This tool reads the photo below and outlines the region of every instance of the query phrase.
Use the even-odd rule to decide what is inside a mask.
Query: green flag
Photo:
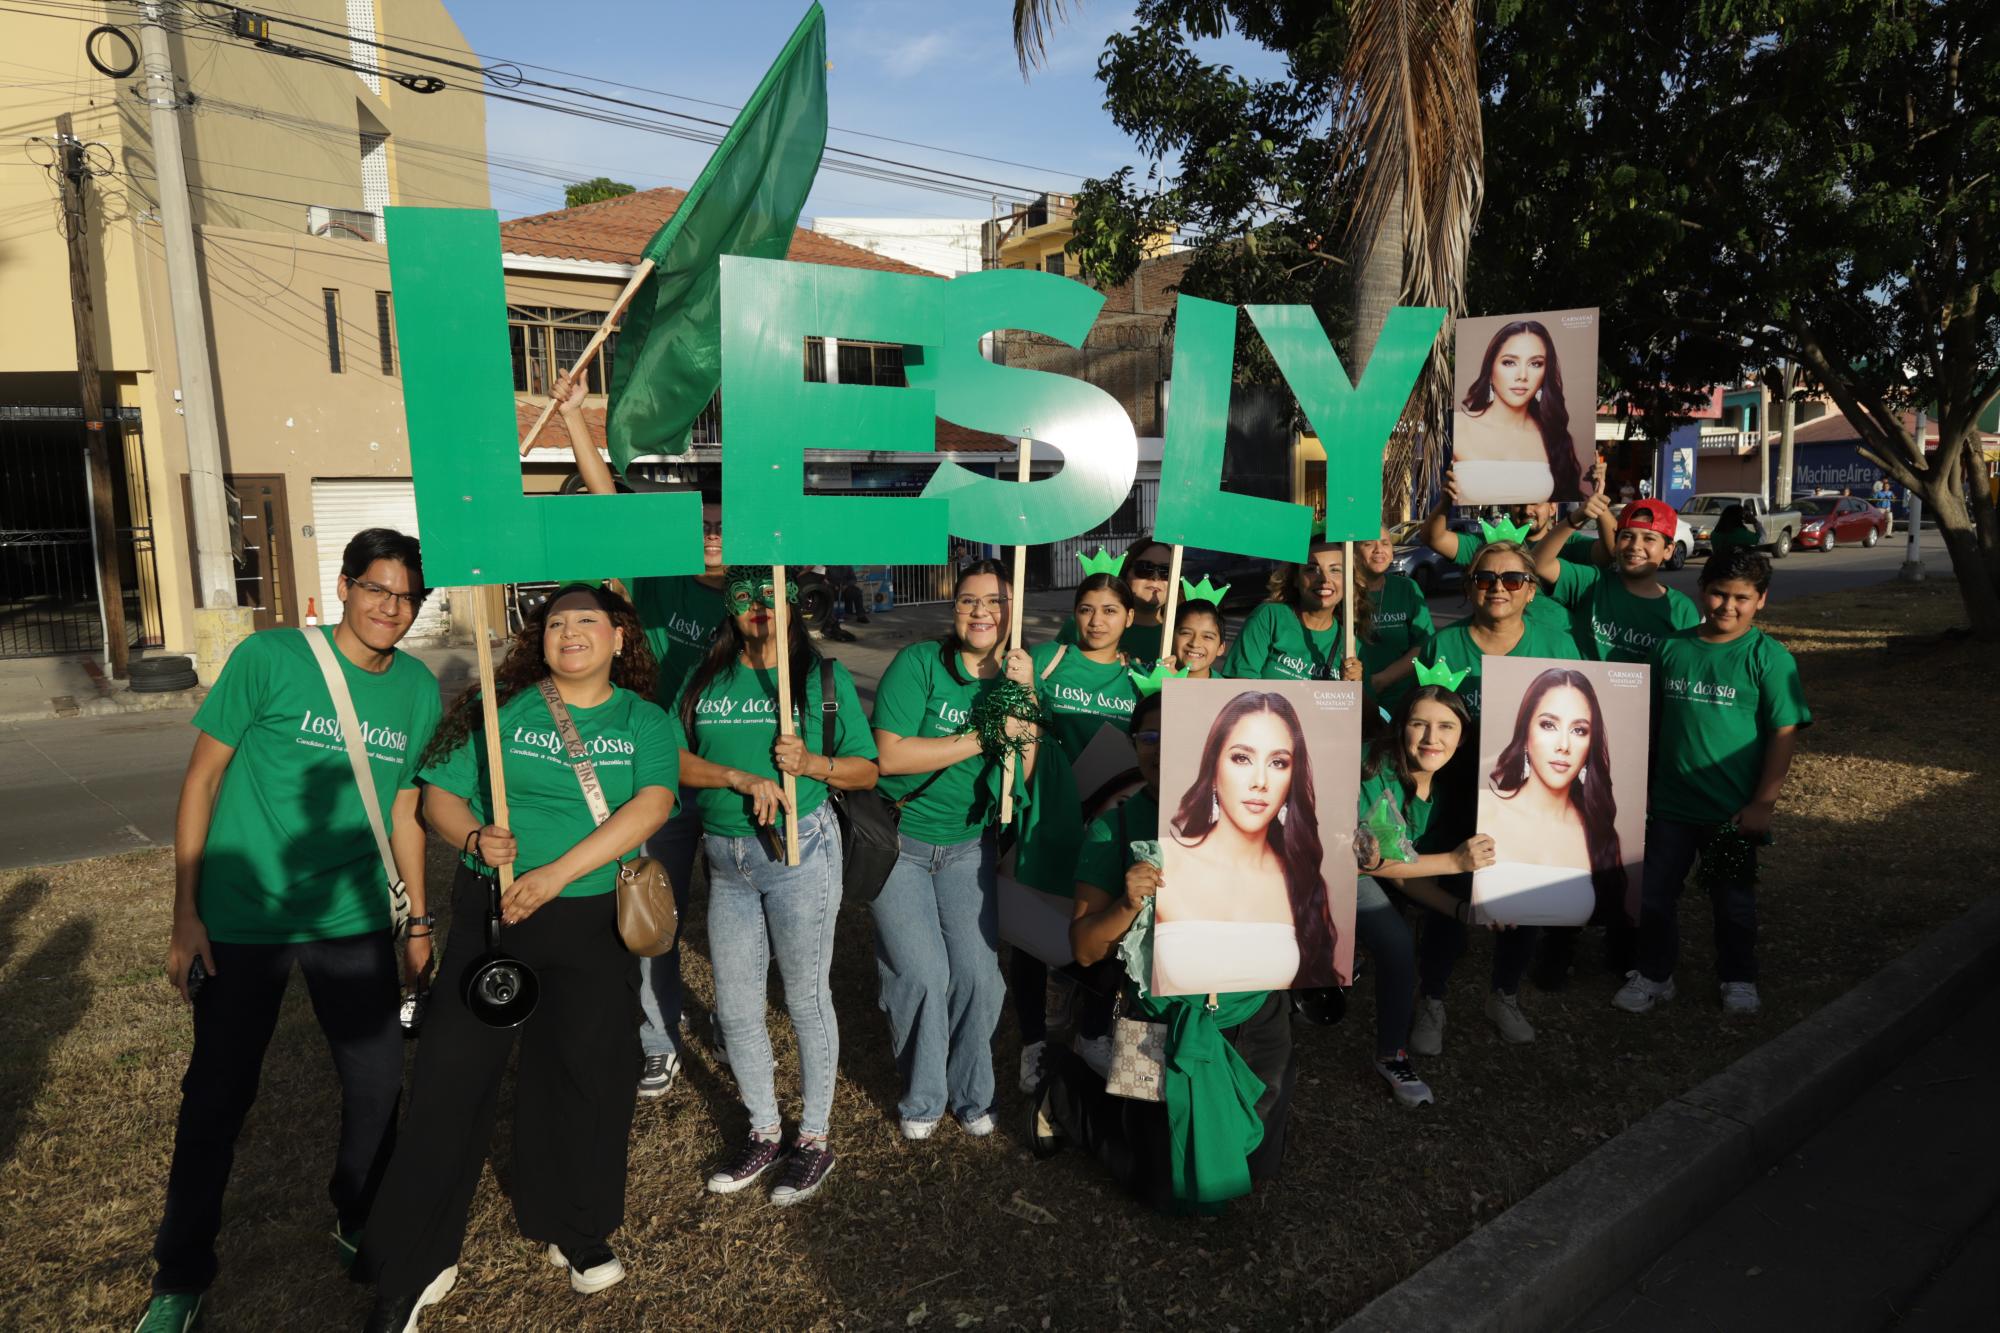
[[[784,259],[824,150],[827,127],[825,28],[822,7],[814,2],[678,208],[642,251],[655,265],[624,316],[613,366],[607,434],[611,459],[621,472],[639,455],[684,452],[691,425],[715,393],[720,377],[720,255]]]

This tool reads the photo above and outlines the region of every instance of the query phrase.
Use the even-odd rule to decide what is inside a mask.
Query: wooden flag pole
[[[1009,653],[1021,647],[1023,627],[1023,605],[1025,577],[1026,544],[1017,544],[1014,549],[1009,607],[1010,617],[1008,648]],[[1004,826],[1011,822],[1013,810],[1012,790],[1017,756],[1010,750],[1003,763],[1000,823]],[[1023,483],[1030,481],[1031,439],[1024,434],[1020,440],[1016,481]]]
[[[1345,660],[1356,657],[1354,596],[1355,592],[1354,565],[1355,555],[1353,541],[1343,541],[1343,591],[1342,604],[1345,651],[1342,664],[1344,669]]]
[[[520,445],[520,454],[524,456],[529,453],[568,389],[600,353],[604,344],[646,279],[654,270],[654,260],[642,259],[625,288],[573,365],[553,386],[555,391]],[[571,441],[571,448],[589,447],[587,442]]]
[[[498,709],[494,704],[496,693],[494,670],[483,589],[475,589],[472,597],[474,630],[484,735],[486,743],[491,794],[490,824],[502,828],[510,828],[503,772],[504,767]],[[511,888],[514,876],[511,863],[497,868],[502,895]]]
[[[1161,661],[1174,660],[1174,669],[1181,669],[1181,665],[1174,656],[1173,632],[1180,594],[1184,546],[1177,543],[1171,547],[1169,582],[1162,618],[1162,642],[1160,656]]]
[[[789,603],[786,593],[786,565],[773,565],[773,609],[777,656],[778,709],[780,734],[788,738],[795,734],[792,706],[789,641]],[[794,774],[784,773],[782,782],[785,800],[786,862],[789,867],[799,865],[799,838],[796,812],[797,780]]]

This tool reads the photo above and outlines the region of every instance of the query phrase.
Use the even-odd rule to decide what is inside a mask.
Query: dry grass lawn
[[[1505,1048],[1478,1015],[1483,956],[1466,959],[1455,982],[1445,1056],[1422,1063],[1441,1103],[1414,1113],[1396,1108],[1369,1067],[1372,997],[1365,977],[1341,1027],[1299,1030],[1300,1087],[1285,1178],[1218,1220],[1160,1218],[1125,1201],[1081,1155],[1036,1164],[1025,1147],[1010,1019],[998,1043],[1004,1132],[976,1142],[947,1125],[927,1144],[901,1143],[865,910],[845,911],[835,972],[844,1048],[834,1136],[842,1160],[825,1193],[806,1207],[780,1213],[754,1192],[716,1200],[701,1187],[713,1154],[744,1125],[727,1071],[696,1054],[670,1098],[639,1107],[626,1224],[616,1239],[632,1277],[605,1295],[581,1299],[515,1232],[505,1194],[505,1125],[466,1240],[459,1290],[425,1321],[428,1328],[1280,1328],[1334,1323],[1650,1110],[1823,1004],[1962,911],[1991,882],[1967,872],[2000,856],[1991,786],[2000,725],[1982,686],[1987,658],[1937,634],[1962,614],[1949,584],[1879,588],[1787,603],[1771,628],[1799,655],[1816,716],[1788,791],[1762,892],[1766,1013],[1754,1023],[1725,1023],[1716,1004],[1706,904],[1690,890],[1681,1002],[1644,1020],[1613,1012],[1590,938],[1568,991],[1523,1000],[1541,1036],[1530,1048]],[[191,1025],[162,978],[171,858],[154,852],[0,876],[0,1328],[128,1328],[143,1303]],[[237,1160],[207,1328],[309,1329],[359,1326],[368,1298],[335,1268],[325,1193],[337,1101],[329,1062],[295,984]],[[711,994],[698,908],[686,974],[696,1007]],[[781,1089],[796,1086],[796,1056],[775,1003]]]

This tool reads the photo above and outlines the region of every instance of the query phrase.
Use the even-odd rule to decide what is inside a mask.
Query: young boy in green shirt
[[[1578,648],[1587,660],[1638,663],[1647,661],[1655,645],[1669,633],[1697,625],[1702,617],[1687,595],[1661,584],[1657,574],[1672,551],[1679,516],[1663,502],[1648,499],[1628,504],[1617,519],[1612,567],[1574,563],[1562,558],[1573,531],[1599,526],[1610,516],[1609,500],[1599,491],[1573,514],[1557,519],[1533,549],[1538,577],[1548,585],[1551,599],[1568,608]]]
[[[425,831],[418,819],[417,762],[442,714],[437,681],[423,661],[396,650],[427,596],[417,540],[387,529],[367,529],[345,547],[337,590],[344,609],[335,628],[266,629],[237,645],[192,723],[199,732],[181,790],[175,837],[176,886],[167,979],[192,1005],[194,1043],[182,1092],[164,1215],[156,1238],[153,1292],[141,1329],[184,1329],[192,1325],[218,1269],[214,1248],[236,1138],[256,1095],[262,1064],[294,966],[302,971],[341,1084],[341,1131],[331,1188],[339,1259],[351,1262],[394,1141],[403,1062],[397,954],[413,982],[429,968],[432,922],[425,903]],[[405,940],[392,938],[389,888],[333,699],[308,635],[325,635],[352,700],[376,795],[411,911]]]
[[[1758,1011],[1755,896],[1756,846],[1769,839],[1774,811],[1793,758],[1798,731],[1812,722],[1793,656],[1754,625],[1770,585],[1770,561],[1754,549],[1735,547],[1716,552],[1703,569],[1699,585],[1706,618],[1699,625],[1663,638],[1650,657],[1654,697],[1654,745],[1637,966],[1612,1001],[1627,1012],[1644,1013],[1676,996],[1673,977],[1679,946],[1676,906],[1688,872],[1699,858],[1714,910],[1722,1006],[1727,1014],[1751,1015]]]

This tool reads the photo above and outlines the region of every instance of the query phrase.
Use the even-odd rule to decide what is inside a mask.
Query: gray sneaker
[[[1611,1001],[1614,1006],[1629,1013],[1644,1014],[1676,997],[1676,989],[1672,977],[1655,983],[1637,970],[1627,972],[1624,985],[1616,992]]]
[[[1374,1066],[1379,1075],[1387,1082],[1395,1098],[1402,1106],[1413,1107],[1434,1103],[1434,1097],[1429,1087],[1417,1074],[1406,1053],[1399,1051],[1393,1058],[1375,1060]]]
[[[1504,1041],[1510,1044],[1526,1044],[1535,1041],[1535,1031],[1520,1011],[1517,995],[1493,990],[1488,992],[1484,1007],[1485,1015],[1495,1026]]]
[[[1420,996],[1410,1038],[1410,1050],[1415,1054],[1427,1056],[1440,1056],[1442,1049],[1442,1036],[1446,1021],[1444,1001]]]
[[[657,1098],[666,1094],[674,1083],[679,1067],[678,1055],[673,1051],[662,1054],[645,1056],[637,1086],[637,1095],[642,1098]]]
[[[1721,1004],[1725,1014],[1736,1016],[1754,1016],[1761,1011],[1761,1001],[1756,984],[1748,982],[1723,982],[1720,987]]]

